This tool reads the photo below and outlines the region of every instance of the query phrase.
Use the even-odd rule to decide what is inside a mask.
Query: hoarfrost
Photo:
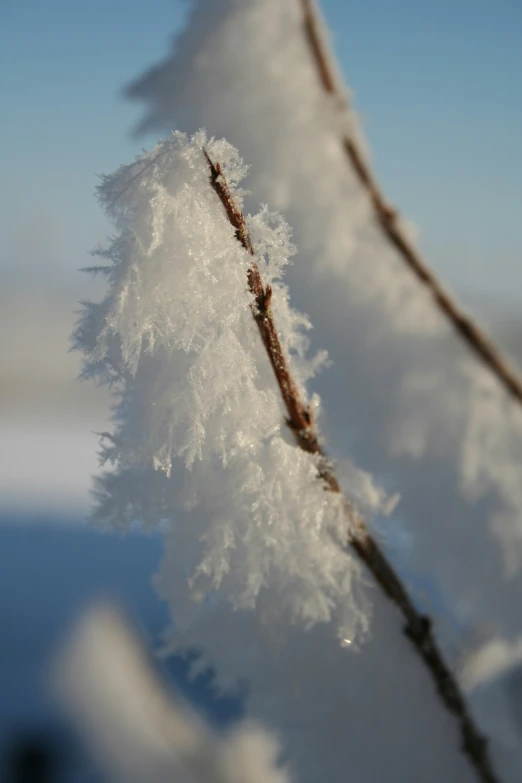
[[[311,344],[326,345],[333,363],[315,382],[326,407],[321,426],[337,457],[352,458],[402,497],[400,509],[388,531],[390,549],[407,538],[409,550],[398,557],[407,580],[423,584],[422,602],[430,604],[439,639],[454,664],[455,650],[482,623],[511,644],[520,636],[519,596],[522,585],[520,562],[522,491],[521,469],[522,419],[520,409],[460,341],[375,223],[372,205],[345,157],[339,133],[342,128],[361,141],[361,131],[348,94],[345,115],[323,90],[304,34],[302,8],[299,0],[194,0],[190,20],[164,61],[147,71],[127,91],[147,107],[140,130],[165,132],[178,125],[194,131],[203,123],[225,136],[249,158],[251,191],[284,213],[291,223],[300,254],[287,276],[294,302],[311,315],[314,325]],[[193,645],[202,651],[224,687],[242,675],[252,686],[247,708],[280,728],[303,780],[344,780],[348,768],[356,779],[464,780],[469,771],[460,767],[447,725],[430,701],[432,691],[409,657],[392,607],[381,606],[379,595],[374,595],[373,637],[358,657],[331,650],[327,627],[316,627],[306,637],[295,628],[284,651],[274,630],[276,654],[257,646],[258,627],[267,627],[261,616],[230,614],[222,604],[200,617],[172,646]],[[502,722],[491,733],[493,752],[506,780],[519,779],[519,765],[504,760]],[[356,481],[350,497],[370,490]],[[167,559],[176,560],[174,547],[167,547]],[[504,580],[506,562],[513,579]],[[332,721],[332,703],[340,704]],[[379,759],[373,751],[379,737]]]
[[[119,396],[114,432],[104,439],[101,457],[116,466],[98,480],[96,518],[103,523],[124,528],[135,520],[150,528],[161,523],[183,558],[183,568],[193,599],[203,601],[217,590],[239,610],[253,609],[268,588],[277,597],[270,611],[307,628],[334,619],[340,639],[367,630],[367,612],[355,597],[360,568],[346,544],[350,533],[341,495],[326,491],[317,476],[317,458],[299,449],[284,423],[283,404],[251,312],[253,300],[247,285],[250,256],[241,246],[211,185],[203,148],[222,166],[240,204],[242,195],[237,189],[246,170],[234,149],[227,142],[208,139],[202,130],[190,138],[178,132],[131,165],[103,178],[99,198],[120,232],[103,255],[113,263],[106,270],[110,289],[102,304],[86,307],[76,334],[76,345],[87,354],[85,372],[113,385]],[[283,345],[292,359],[301,389],[325,358],[323,354],[311,359],[306,358],[308,320],[292,309],[280,275],[294,252],[289,230],[282,218],[265,208],[248,220],[263,280],[273,286],[273,306]],[[167,594],[171,570],[167,557],[159,583]],[[319,398],[313,397],[313,408],[319,410]]]

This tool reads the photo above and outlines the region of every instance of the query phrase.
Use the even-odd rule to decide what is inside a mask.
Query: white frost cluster
[[[76,344],[86,355],[86,373],[112,384],[119,396],[114,432],[107,436],[101,457],[116,466],[99,480],[96,518],[115,527],[139,522],[147,527],[162,525],[181,562],[177,563],[195,601],[204,602],[216,591],[237,609],[252,609],[268,589],[275,596],[267,612],[307,626],[335,619],[340,637],[353,636],[366,626],[366,616],[354,594],[359,566],[346,546],[349,530],[341,496],[325,490],[317,475],[317,458],[300,450],[284,422],[285,414],[273,373],[252,315],[247,274],[251,258],[241,245],[210,182],[210,171],[203,150],[222,165],[238,205],[242,202],[238,185],[246,171],[234,148],[224,141],[209,140],[202,131],[189,138],[178,132],[134,163],[105,178],[100,189],[101,201],[120,232],[107,250],[98,252],[112,263],[103,269],[109,281],[109,293],[101,304],[87,305],[76,334]],[[293,252],[286,223],[266,209],[247,219],[263,280],[273,287],[273,307],[281,338],[304,394],[304,383],[324,357],[309,361],[305,358],[307,320],[292,310],[279,275]],[[174,568],[167,557],[159,581],[163,592],[170,595],[178,629],[183,623],[168,585]]]

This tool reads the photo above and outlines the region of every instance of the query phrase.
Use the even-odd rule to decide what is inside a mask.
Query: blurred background
[[[112,232],[93,195],[100,173],[108,173],[155,143],[153,136],[137,139],[132,135],[142,108],[122,99],[123,87],[167,53],[171,37],[183,26],[190,3],[171,0],[120,0],[71,3],[64,0],[0,0],[0,86],[4,111],[0,131],[0,593],[0,754],[4,779],[18,768],[16,780],[91,780],[97,774],[58,717],[52,718],[42,670],[74,615],[95,598],[110,598],[127,607],[148,640],[157,641],[168,618],[149,582],[160,556],[160,541],[135,535],[122,539],[86,527],[91,477],[97,468],[97,433],[107,427],[108,399],[105,391],[77,381],[81,360],[68,350],[78,300],[101,295],[97,283],[77,271],[91,263],[89,252]],[[419,241],[430,263],[467,306],[485,321],[496,339],[522,366],[522,100],[522,6],[518,0],[357,1],[321,0],[346,81],[351,85],[372,152],[374,167],[389,199],[420,228]],[[239,704],[215,702],[204,682],[188,683],[186,662],[172,661],[164,673],[203,706],[215,721],[238,712]],[[32,767],[41,777],[23,777]]]

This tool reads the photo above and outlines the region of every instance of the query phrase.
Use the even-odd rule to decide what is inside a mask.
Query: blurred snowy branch
[[[401,221],[395,208],[388,204],[371,170],[363,144],[350,117],[343,87],[332,52],[329,48],[325,27],[322,22],[315,0],[300,0],[303,13],[304,27],[312,56],[316,66],[320,82],[327,95],[333,97],[335,106],[340,110],[342,130],[340,139],[347,157],[362,186],[366,190],[375,212],[376,219],[387,239],[400,255],[422,285],[426,286],[437,306],[472,352],[479,357],[518,403],[522,404],[522,380],[518,371],[470,315],[465,312],[428,266],[413,242],[406,227]]]
[[[116,608],[101,605],[90,609],[79,621],[53,661],[52,687],[60,705],[79,730],[82,737],[111,779],[128,783],[289,783],[289,776],[278,764],[280,749],[274,737],[258,725],[243,721],[228,733],[219,735],[173,693],[168,691],[155,672],[144,646],[123,616]]]

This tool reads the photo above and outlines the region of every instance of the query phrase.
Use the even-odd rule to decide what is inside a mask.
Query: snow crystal
[[[122,528],[137,520],[147,527],[160,524],[182,555],[192,598],[199,602],[220,590],[237,610],[253,609],[266,589],[274,591],[281,616],[306,628],[334,619],[340,639],[367,630],[367,613],[355,596],[360,567],[347,545],[350,529],[340,494],[326,491],[318,475],[318,458],[299,449],[284,422],[283,403],[252,314],[253,297],[248,289],[247,274],[251,258],[239,242],[211,183],[203,149],[222,166],[239,205],[242,193],[237,190],[245,169],[236,151],[224,141],[209,140],[202,130],[190,138],[178,132],[134,163],[103,179],[99,199],[120,232],[102,256],[113,262],[106,270],[109,286],[107,297],[98,305],[86,307],[76,334],[77,347],[86,353],[85,373],[111,384],[119,396],[114,432],[104,437],[101,460],[115,464],[98,482],[96,520]],[[294,251],[287,224],[264,206],[259,213],[247,219],[263,281],[272,285],[274,316],[303,393],[306,381],[324,361],[324,353],[312,359],[306,357],[308,320],[293,310],[280,275]],[[158,584],[170,596],[177,624],[176,597],[168,589],[172,569],[167,556]],[[320,402],[315,396],[311,404],[317,412]]]

